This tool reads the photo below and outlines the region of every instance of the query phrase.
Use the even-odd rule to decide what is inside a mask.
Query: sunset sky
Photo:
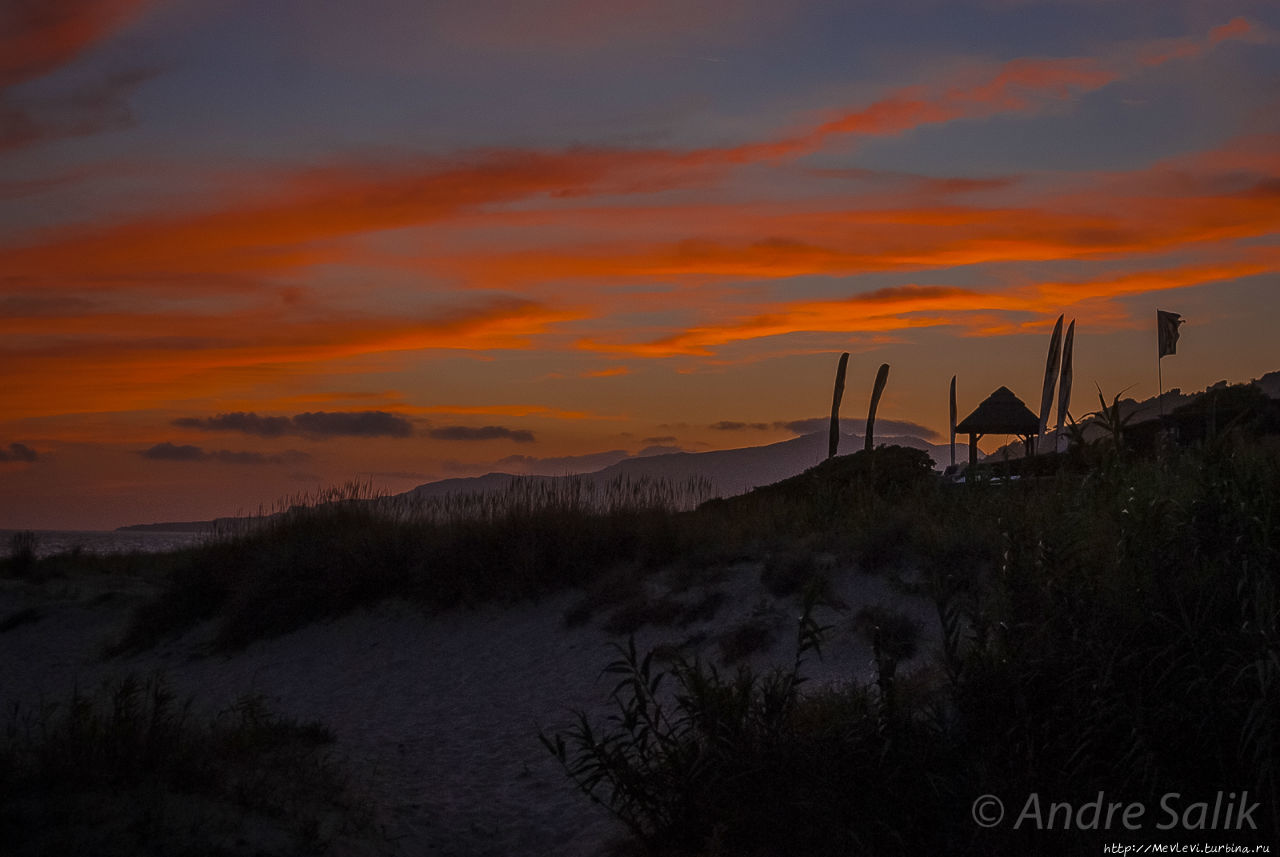
[[[961,417],[1002,384],[1036,407],[1050,330],[1059,314],[1076,319],[1074,415],[1096,408],[1098,390],[1144,398],[1157,392],[1155,309],[1185,316],[1177,354],[1163,359],[1165,389],[1252,379],[1280,367],[1280,3],[1275,0],[648,0],[0,0],[0,528],[90,528],[227,515],[357,477],[396,492],[430,480],[495,471],[557,473],[597,469],[628,455],[759,445],[792,437],[827,411],[839,352],[851,352],[844,415],[862,417],[877,365],[893,366],[879,412],[881,428],[945,442],[948,380],[957,373]]]

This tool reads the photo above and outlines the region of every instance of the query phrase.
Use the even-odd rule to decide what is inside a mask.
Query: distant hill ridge
[[[450,478],[426,483],[397,496],[429,498],[460,494],[476,494],[503,490],[514,480],[538,483],[570,478],[586,479],[602,485],[620,478],[635,481],[643,479],[680,483],[699,478],[708,479],[713,497],[731,496],[796,475],[825,460],[829,441],[827,432],[817,432],[768,445],[702,452],[678,452],[628,458],[600,470],[551,476],[494,472],[482,476]],[[235,522],[233,517],[214,521],[172,522],[133,525],[117,528],[124,531],[204,532],[220,524]],[[935,445],[913,436],[888,436],[877,439],[877,445],[903,445],[927,452],[940,468],[948,462],[949,446]],[[864,439],[856,434],[841,434],[840,453],[853,452],[863,447]]]
[[[676,483],[703,477],[711,483],[711,497],[728,497],[792,477],[827,459],[828,435],[824,430],[767,445],[702,452],[679,452],[628,458],[599,470],[551,476],[494,472],[482,476],[450,478],[422,484],[398,496],[433,497],[501,491],[513,481],[545,482],[572,477],[604,484],[618,478],[661,480]],[[876,445],[901,445],[926,451],[940,470],[950,462],[949,444],[932,444],[915,436],[887,436],[877,438]],[[134,525],[117,528],[123,531],[203,532],[238,519],[222,518],[212,521],[174,522]],[[1228,381],[1221,381],[1196,394],[1184,394],[1176,387],[1164,393],[1164,408],[1168,413],[1210,391],[1230,385]],[[1156,416],[1159,409],[1158,396],[1143,400],[1121,399],[1122,414],[1139,413],[1139,418]],[[1250,382],[1272,398],[1280,399],[1280,371],[1274,371]],[[863,447],[864,439],[855,434],[841,434],[839,453],[851,453]],[[958,461],[968,460],[962,443],[957,453]]]

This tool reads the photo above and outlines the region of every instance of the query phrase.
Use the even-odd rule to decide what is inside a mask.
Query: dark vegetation
[[[1280,728],[1280,466],[1274,451],[1224,434],[1198,449],[1170,449],[1162,459],[1134,457],[1104,441],[1080,452],[1089,464],[1037,479],[950,484],[918,472],[910,452],[883,450],[832,461],[806,474],[738,499],[710,504],[700,511],[705,531],[816,539],[864,556],[882,519],[921,568],[915,587],[935,602],[944,642],[933,663],[902,676],[897,668],[916,644],[916,628],[890,611],[863,610],[853,619],[874,644],[878,674],[871,683],[809,689],[804,682],[804,659],[815,657],[823,634],[805,611],[793,668],[761,675],[744,665],[726,674],[697,659],[677,656],[667,667],[627,646],[606,670],[617,677],[613,715],[601,724],[582,717],[574,728],[542,739],[585,793],[615,813],[653,853],[671,855],[1097,854],[1106,842],[1198,841],[1279,846],[1280,798],[1275,764]],[[1063,830],[1011,829],[1029,794],[1079,807],[1099,794],[1147,807],[1144,830]],[[1248,790],[1257,831],[1158,830],[1161,796],[1177,791],[1185,804]],[[971,804],[984,793],[1001,796],[1010,814],[998,829],[985,830],[971,820]],[[787,559],[768,571],[768,582],[787,592],[809,571]]]
[[[590,582],[602,570],[627,562],[651,567],[674,560],[681,549],[680,518],[670,510],[706,493],[701,482],[675,488],[665,483],[618,482],[598,490],[585,480],[557,484],[513,482],[507,493],[425,502],[373,496],[356,484],[273,515],[181,554],[161,596],[138,611],[118,650],[143,648],[206,619],[217,621],[216,646],[232,649],[389,598],[402,598],[436,609],[534,597]]]
[[[200,718],[158,676],[143,680],[131,676],[94,694],[75,693],[65,701],[9,711],[0,740],[0,841],[5,855],[226,855],[242,853],[248,840],[275,844],[259,854],[321,854],[347,834],[360,833],[371,824],[369,810],[355,798],[325,749],[334,739],[324,726],[277,717],[268,711],[259,697],[246,697],[213,718]]]
[[[217,644],[231,648],[393,596],[439,609],[582,588],[584,597],[565,619],[570,625],[600,615],[622,634],[646,622],[679,626],[716,610],[715,576],[742,558],[769,557],[760,575],[768,590],[815,605],[825,598],[823,554],[871,573],[892,572],[936,606],[943,644],[910,673],[898,667],[918,644],[916,629],[889,610],[848,616],[874,645],[877,670],[871,683],[817,688],[804,681],[804,664],[819,655],[823,633],[806,609],[791,668],[760,674],[744,663],[721,669],[669,649],[654,658],[623,646],[612,665],[614,715],[543,739],[584,792],[614,812],[652,853],[676,855],[1098,854],[1104,842],[1216,841],[1214,831],[1155,831],[1161,795],[1211,801],[1218,792],[1249,792],[1259,830],[1232,834],[1226,842],[1279,845],[1280,789],[1275,764],[1280,721],[1280,464],[1275,447],[1251,437],[1243,419],[1186,448],[1162,443],[1145,454],[1126,443],[1126,426],[1078,448],[1033,479],[973,474],[966,485],[940,479],[919,451],[890,447],[834,458],[797,477],[692,511],[673,511],[675,491],[618,487],[610,499],[578,493],[468,500],[455,510],[406,508],[347,494],[271,517],[258,526],[168,558],[170,583],[156,601],[138,612],[121,647],[144,647],[206,619],[215,622]],[[1047,802],[1106,799],[1146,805],[1146,828],[1137,832],[979,828],[969,813],[975,797],[998,794],[1014,816],[1033,791]],[[768,639],[776,626],[745,624],[737,637],[718,640],[725,661],[786,640]],[[655,597],[646,584],[659,571],[686,577],[686,590]]]

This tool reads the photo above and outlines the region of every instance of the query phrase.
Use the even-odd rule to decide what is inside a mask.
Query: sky
[[[947,441],[949,380],[956,375],[961,418],[1001,384],[1037,408],[1050,333],[1059,314],[1076,321],[1072,414],[1078,418],[1118,392],[1141,399],[1165,390],[1253,379],[1280,367],[1274,331],[1280,292],[1280,3],[1275,0],[523,0],[0,0],[0,528],[87,529],[245,513],[356,478],[393,493],[428,481],[497,471],[553,474],[596,469],[629,456],[759,445],[795,437],[828,412],[839,353],[851,353],[842,413],[858,431],[878,365],[891,364],[877,430]],[[1184,315],[1177,353],[1156,362],[1155,309]]]

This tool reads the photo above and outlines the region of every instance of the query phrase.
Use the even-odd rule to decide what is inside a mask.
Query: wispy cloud
[[[185,462],[213,462],[238,465],[292,465],[309,460],[311,456],[306,453],[294,450],[277,453],[264,453],[249,451],[234,451],[224,450],[208,451],[195,445],[176,445],[170,442],[161,442],[137,453],[142,457],[154,461]]]
[[[731,421],[726,420],[713,423],[708,427],[714,430],[719,431],[737,432],[742,431],[761,431],[768,430],[773,427],[770,423],[758,422],[753,422]]]
[[[581,313],[517,299],[493,299],[431,314],[373,317],[334,314],[309,320],[290,316],[284,308],[257,309],[213,315],[166,313],[91,313],[50,317],[0,318],[0,354],[25,371],[0,375],[0,394],[16,404],[8,409],[14,418],[51,411],[64,413],[153,407],[160,402],[222,392],[247,371],[276,376],[334,361],[401,352],[448,350],[473,351],[529,348],[533,337]],[[87,361],[94,366],[91,374],[79,370]]]
[[[502,426],[491,426],[478,427],[462,426],[448,426],[433,428],[428,431],[428,436],[434,439],[450,441],[483,441],[499,439],[508,439],[518,443],[530,443],[535,441],[535,437],[532,431],[521,429],[513,429]]]

